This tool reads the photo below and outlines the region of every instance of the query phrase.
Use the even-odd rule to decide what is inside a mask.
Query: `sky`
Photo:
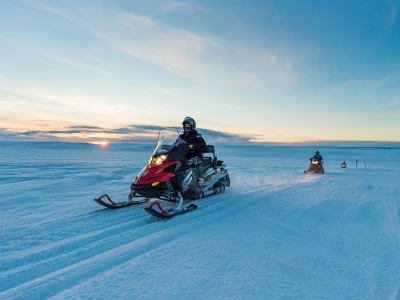
[[[199,128],[220,140],[248,142],[379,141],[400,141],[400,1],[387,0],[375,1],[234,1],[171,1],[119,0],[111,1],[16,0],[0,2],[0,140],[52,140],[93,142],[106,141],[117,142],[148,138],[159,128],[165,126],[179,126],[186,115],[195,118]]]

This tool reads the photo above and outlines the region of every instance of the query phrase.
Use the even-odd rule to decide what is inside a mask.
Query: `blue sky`
[[[400,141],[400,2],[388,0],[378,1],[100,1],[67,1],[18,0],[0,2],[0,139],[88,141],[108,140],[115,141],[149,136],[151,132],[137,132],[138,126],[177,126],[186,115],[194,116],[200,127],[253,141],[293,142],[337,140]]]

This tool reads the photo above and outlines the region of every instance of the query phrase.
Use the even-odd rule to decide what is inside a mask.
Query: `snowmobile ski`
[[[94,201],[103,206],[111,209],[115,209],[124,207],[137,204],[141,204],[146,202],[149,200],[147,199],[134,200],[120,202],[116,202],[112,201],[108,194],[105,194],[96,199],[95,197]],[[108,198],[106,199],[110,202],[109,203],[102,200],[103,198]]]
[[[309,170],[304,170],[304,174],[310,174],[308,173],[319,174],[325,174],[325,172],[323,168],[321,169],[323,170],[317,171],[310,170],[308,169]]]
[[[150,206],[145,208],[145,211],[154,216],[160,218],[171,218],[177,215],[181,215],[195,210],[197,209],[197,205],[193,204],[191,204],[180,209],[174,209],[164,210],[161,206],[158,201],[154,201]],[[152,207],[156,204],[160,210],[160,211],[157,210]]]

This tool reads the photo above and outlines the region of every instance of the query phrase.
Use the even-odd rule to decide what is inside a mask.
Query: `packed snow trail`
[[[7,197],[1,199],[0,264],[0,299],[50,298],[60,299],[91,298],[99,299],[120,298],[163,299],[168,298],[231,298],[370,299],[396,299],[400,286],[398,249],[400,245],[399,199],[400,149],[320,148],[326,162],[327,175],[302,175],[313,149],[304,147],[231,147],[217,148],[217,155],[228,164],[233,186],[223,194],[198,201],[199,209],[171,220],[159,220],[146,214],[141,205],[115,210],[102,209],[92,199],[105,191],[117,199],[126,200],[130,182],[146,161],[150,150],[145,147],[118,145],[104,149],[89,145],[38,144],[30,145],[9,144],[0,148],[0,192]],[[367,159],[368,170],[354,168],[354,159]],[[340,162],[349,159],[349,169],[340,169]]]

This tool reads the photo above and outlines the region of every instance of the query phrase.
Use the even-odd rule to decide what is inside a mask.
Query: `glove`
[[[195,165],[196,161],[195,158],[190,158],[192,159],[187,160],[186,164],[189,166],[191,166]]]
[[[194,146],[193,144],[189,144],[189,150],[191,150],[195,147]]]

